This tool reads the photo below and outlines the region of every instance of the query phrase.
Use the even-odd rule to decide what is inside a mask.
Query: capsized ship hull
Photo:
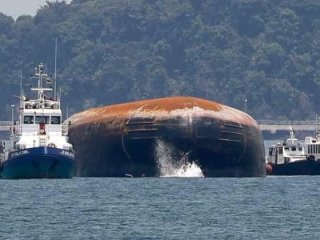
[[[73,152],[61,149],[48,147],[38,147],[32,148],[19,150],[10,152],[9,159],[3,162],[1,174],[3,178],[8,179],[21,179],[44,178],[70,178],[73,176],[74,164],[74,156]]]
[[[76,154],[76,175],[88,177],[121,177],[128,175],[136,177],[147,176],[162,176],[161,162],[163,158],[175,162],[195,162],[206,177],[248,177],[265,176],[264,147],[260,130],[256,122],[248,115],[235,109],[214,102],[192,97],[171,97],[167,98],[140,101],[92,109],[73,115],[69,120],[71,124],[69,131],[70,142],[74,145]]]

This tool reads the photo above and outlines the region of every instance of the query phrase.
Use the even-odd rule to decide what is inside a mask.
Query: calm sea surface
[[[67,180],[0,180],[0,239],[138,239],[320,239],[320,176],[302,176],[297,177],[235,178],[75,178]]]
[[[170,152],[164,144],[159,143],[157,147],[157,157],[164,176],[172,176],[163,178],[77,178],[61,180],[0,180],[0,240],[39,239],[164,239],[307,239],[320,239],[320,176],[248,178],[201,178],[202,172],[196,164],[174,166],[171,161]],[[265,141],[266,148],[275,143],[274,141]]]

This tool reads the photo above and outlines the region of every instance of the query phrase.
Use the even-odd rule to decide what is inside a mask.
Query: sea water
[[[320,176],[276,177],[254,178],[204,178],[200,168],[195,161],[190,161],[187,153],[181,154],[178,159],[173,159],[172,147],[163,142],[158,142],[155,151],[155,155],[161,174],[161,178],[78,178],[58,180],[43,179],[35,180],[0,180],[0,240],[35,239],[185,239],[318,239],[320,235]]]
[[[236,178],[76,178],[64,180],[1,180],[0,225],[0,239],[144,239],[319,239],[320,233],[320,206],[320,176],[301,176],[296,177]]]

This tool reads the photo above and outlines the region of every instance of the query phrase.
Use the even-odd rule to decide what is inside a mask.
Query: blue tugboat
[[[44,65],[40,64],[35,69],[35,76],[38,82],[38,88],[30,88],[37,93],[36,99],[30,99],[21,94],[20,101],[20,107],[19,124],[16,124],[12,119],[11,135],[9,140],[1,142],[0,150],[1,170],[1,177],[7,179],[53,178],[70,178],[73,176],[74,162],[74,152],[73,147],[68,141],[68,125],[62,123],[62,112],[60,106],[60,100],[55,93],[48,95],[45,93],[55,90],[53,84],[53,80],[46,74]]]

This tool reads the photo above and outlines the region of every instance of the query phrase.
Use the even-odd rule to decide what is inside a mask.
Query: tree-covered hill
[[[91,107],[143,99],[179,95],[195,96],[220,102],[244,110],[246,98],[246,108],[249,114],[258,119],[310,119],[320,112],[320,1],[316,0],[128,0],[73,0],[70,5],[65,2],[49,2],[39,10],[35,16],[21,16],[15,20],[11,17],[0,13],[0,114],[2,120],[10,119],[10,105],[18,100],[12,95],[19,95],[21,70],[25,90],[31,83],[30,74],[35,66],[41,62],[45,63],[51,72],[54,73],[54,63],[55,39],[58,38],[58,85],[62,88],[63,105],[72,113]]]

